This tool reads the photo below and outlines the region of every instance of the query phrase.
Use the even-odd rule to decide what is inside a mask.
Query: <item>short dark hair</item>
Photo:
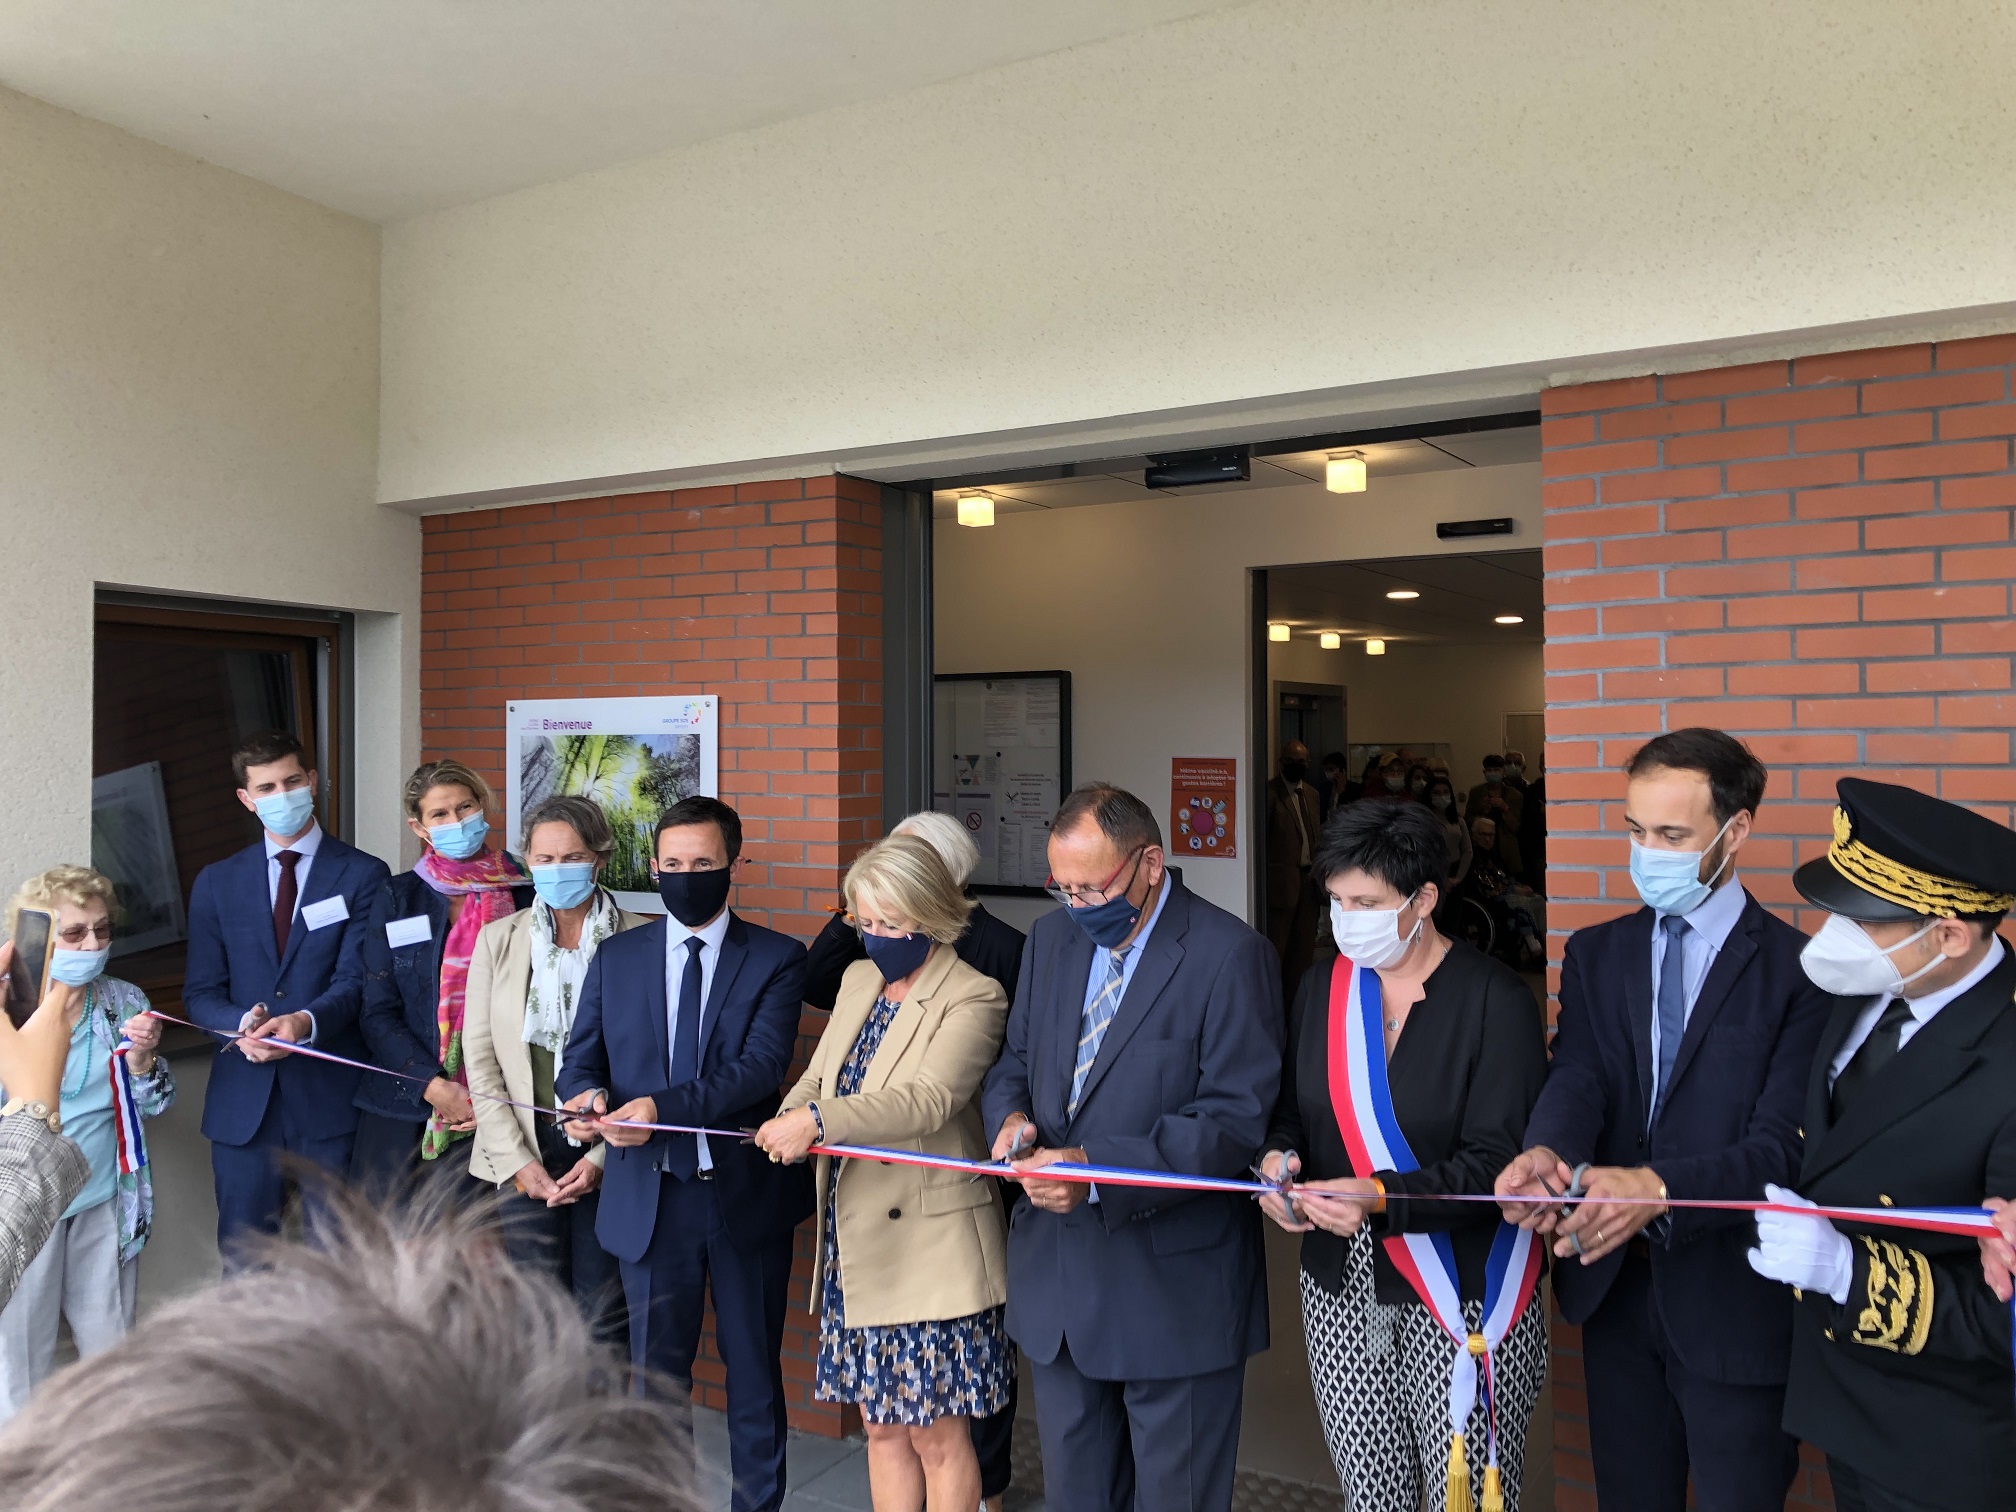
[[[1767,787],[1768,769],[1744,744],[1725,732],[1707,727],[1689,727],[1656,736],[1636,751],[1623,767],[1628,778],[1655,769],[1698,772],[1705,776],[1710,788],[1712,810],[1718,823],[1726,825],[1737,812],[1757,812]]]
[[[1343,752],[1332,751],[1324,754],[1320,761],[1320,767],[1325,768],[1333,768],[1340,771],[1345,770],[1347,765],[1347,759]]]
[[[1116,848],[1127,853],[1148,846],[1162,846],[1163,838],[1155,813],[1140,798],[1112,784],[1094,781],[1077,786],[1065,799],[1053,819],[1053,833],[1063,833],[1089,817]]]
[[[1489,753],[1482,758],[1482,766],[1486,769],[1502,768],[1506,763],[1505,758],[1499,753]]]
[[[714,824],[722,838],[730,865],[739,858],[742,848],[742,823],[736,810],[716,798],[696,795],[682,799],[662,811],[653,833],[653,853],[655,857],[659,839],[668,829]]]
[[[1350,804],[1336,811],[1323,828],[1312,863],[1312,873],[1321,887],[1348,871],[1361,870],[1410,897],[1430,882],[1443,886],[1450,866],[1444,826],[1423,804],[1379,801]]]
[[[249,780],[248,773],[251,767],[272,764],[294,755],[305,772],[312,767],[302,742],[290,733],[276,729],[258,732],[240,741],[231,754],[232,771],[238,787],[243,789]]]

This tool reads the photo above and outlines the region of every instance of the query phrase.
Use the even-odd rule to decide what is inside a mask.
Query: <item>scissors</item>
[[[1270,1177],[1258,1163],[1249,1166],[1249,1171],[1256,1179],[1273,1187],[1284,1203],[1291,1218],[1299,1223],[1308,1221],[1290,1189],[1289,1161],[1294,1160],[1299,1161],[1298,1153],[1291,1150],[1282,1152],[1281,1174],[1278,1178]]]

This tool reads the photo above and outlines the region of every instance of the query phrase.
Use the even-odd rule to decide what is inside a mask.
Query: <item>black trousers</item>
[[[356,1134],[350,1150],[349,1180],[380,1205],[400,1200],[444,1200],[458,1207],[482,1201],[489,1185],[469,1175],[470,1142],[464,1138],[433,1161],[423,1161],[419,1152],[426,1123],[360,1110]]]
[[[1001,1412],[971,1419],[970,1432],[980,1470],[983,1500],[1004,1495],[1012,1480],[1012,1450],[1013,1430],[1018,1409],[1019,1383],[1017,1376],[1010,1375],[1008,1402]]]
[[[1837,1512],[1943,1512],[1957,1504],[1927,1500],[1872,1481],[1833,1456],[1829,1456],[1827,1462]],[[1928,1488],[1937,1491],[1936,1483]]]
[[[1685,1512],[1690,1468],[1699,1512],[1779,1512],[1798,1467],[1798,1442],[1781,1430],[1784,1387],[1738,1385],[1712,1380],[1688,1368],[1675,1356],[1653,1301],[1650,1259],[1627,1253],[1611,1290],[1582,1329],[1592,1457],[1601,1512]]]
[[[551,1207],[507,1185],[499,1190],[498,1200],[507,1250],[514,1263],[547,1272],[568,1289],[600,1340],[629,1353],[629,1324],[618,1262],[603,1249],[595,1233],[601,1193],[593,1191],[573,1204]],[[540,1156],[549,1175],[559,1180],[588,1152],[570,1145],[542,1120],[540,1132]]]

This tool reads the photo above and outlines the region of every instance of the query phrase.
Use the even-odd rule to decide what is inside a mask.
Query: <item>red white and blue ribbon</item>
[[[1500,1221],[1487,1263],[1480,1326],[1474,1335],[1464,1319],[1454,1247],[1447,1232],[1399,1233],[1381,1239],[1387,1254],[1435,1319],[1459,1346],[1448,1390],[1455,1458],[1477,1396],[1480,1364],[1487,1386],[1487,1426],[1495,1419],[1488,1393],[1491,1355],[1531,1300],[1543,1265],[1543,1252],[1533,1233]],[[1334,1112],[1355,1171],[1363,1178],[1382,1171],[1408,1173],[1420,1168],[1394,1113],[1389,1082],[1377,975],[1340,957],[1332,967],[1328,1028],[1329,1080]],[[1497,1467],[1496,1429],[1487,1433],[1487,1467]]]
[[[148,1162],[140,1115],[126,1058],[132,1043],[122,1038],[111,1057],[109,1070],[119,1172],[125,1176],[141,1170]]]

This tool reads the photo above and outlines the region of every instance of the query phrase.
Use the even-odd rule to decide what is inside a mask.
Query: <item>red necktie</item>
[[[281,868],[275,894],[273,910],[273,923],[277,954],[284,959],[298,899],[297,864],[302,859],[300,853],[290,850],[281,850],[275,857]]]

